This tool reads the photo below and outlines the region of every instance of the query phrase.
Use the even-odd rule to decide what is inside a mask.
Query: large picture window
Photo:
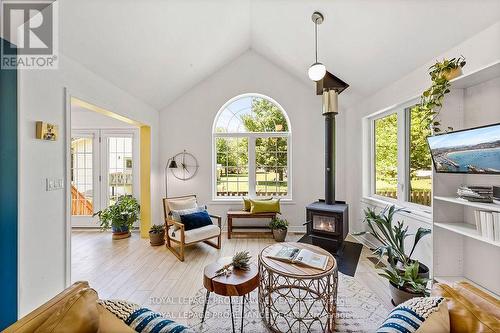
[[[291,136],[289,121],[283,109],[274,101],[266,96],[254,94],[245,94],[232,99],[224,105],[217,115],[213,128],[214,159],[214,199],[234,198],[244,196],[258,196],[290,198],[290,156],[289,156]]]
[[[414,110],[409,106],[389,111],[371,118],[372,126],[372,150],[373,154],[372,163],[372,195],[387,198],[392,200],[425,206],[431,206],[432,173],[431,158],[426,139],[431,133],[428,123],[428,115]]]

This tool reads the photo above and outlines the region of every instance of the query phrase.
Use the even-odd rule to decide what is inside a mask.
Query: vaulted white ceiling
[[[311,86],[306,73],[314,58],[312,12],[319,9],[325,16],[325,21],[319,28],[319,60],[326,64],[328,70],[350,84],[343,102],[353,103],[360,98],[370,95],[441,53],[500,20],[500,0],[471,1],[467,0],[346,0],[324,1],[296,0],[176,0],[169,1],[151,0],[133,1],[129,0],[74,0],[60,1],[61,43],[62,52],[129,93],[160,110],[201,81],[251,48]]]

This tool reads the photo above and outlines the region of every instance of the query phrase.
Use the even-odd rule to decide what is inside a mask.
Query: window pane
[[[216,196],[243,196],[248,195],[248,138],[216,138],[216,158],[217,162],[216,173],[217,183]]]
[[[114,204],[118,198],[123,195],[133,195],[132,168],[127,168],[126,163],[126,158],[132,160],[132,137],[108,137],[108,144],[109,153],[108,158],[108,182],[109,204],[110,205]]]
[[[397,198],[397,180],[398,176],[397,172],[398,146],[397,133],[398,135],[397,124],[397,114],[392,114],[379,119],[374,120],[375,162],[375,192],[379,195],[393,198]]]
[[[71,154],[72,168],[71,172],[72,178],[71,185],[72,215],[91,215],[94,213],[93,206],[93,193],[92,170],[92,147],[93,139],[91,138],[79,137],[73,137],[71,140]]]
[[[260,138],[256,140],[256,164],[257,168],[256,173],[256,194],[259,196],[285,196],[288,194],[287,177],[287,167],[288,157],[286,151],[284,151],[280,148],[287,145],[286,138]]]
[[[429,206],[431,205],[431,191],[432,185],[431,174],[432,176],[431,158],[427,143],[426,138],[431,135],[430,127],[428,126],[429,122],[428,115],[421,111],[408,109],[410,116],[409,147],[409,177],[410,183],[408,195],[408,201],[418,204]]]

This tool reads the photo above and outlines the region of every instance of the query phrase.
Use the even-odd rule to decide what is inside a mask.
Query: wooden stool
[[[204,272],[204,286],[207,290],[202,319],[203,324],[210,294],[212,292],[222,296],[228,296],[230,301],[230,307],[233,333],[235,332],[232,302],[232,296],[243,296],[242,308],[241,331],[242,333],[243,331],[244,307],[246,295],[258,287],[259,281],[258,267],[253,263],[250,264],[250,270],[247,271],[235,269],[228,277],[224,275],[216,277],[216,271],[232,261],[232,257],[225,257],[205,267]]]

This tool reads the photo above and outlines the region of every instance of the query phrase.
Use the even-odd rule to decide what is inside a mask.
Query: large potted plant
[[[429,275],[429,268],[412,257],[415,249],[420,240],[425,236],[431,233],[430,229],[420,227],[415,234],[412,249],[408,252],[405,247],[405,239],[413,235],[408,232],[408,227],[402,222],[393,223],[394,215],[404,209],[396,209],[394,205],[386,207],[378,213],[372,208],[365,209],[365,222],[368,226],[368,231],[356,233],[356,235],[369,234],[373,236],[380,244],[373,252],[380,260],[387,259],[387,264],[381,276],[388,278],[394,303],[400,304],[396,303],[405,297],[401,295],[410,294],[409,298],[423,295],[425,290]]]
[[[465,58],[461,56],[457,58],[445,59],[441,62],[437,62],[429,68],[429,73],[432,83],[430,87],[422,93],[419,104],[413,107],[414,111],[423,114],[428,121],[428,125],[432,130],[434,134],[438,134],[442,132],[439,114],[443,105],[444,96],[450,92],[450,81],[462,74],[462,69],[466,64]],[[446,131],[452,131],[453,127],[447,127]]]
[[[163,245],[165,242],[165,227],[162,225],[152,225],[149,231],[150,243],[152,246],[156,246]]]
[[[108,230],[111,228],[113,233],[113,239],[120,239],[130,237],[130,230],[134,222],[136,222],[139,218],[140,206],[136,199],[130,195],[119,196],[116,203],[94,214],[93,216],[98,216],[100,221],[100,226],[103,231]]]
[[[269,226],[272,231],[274,239],[278,242],[282,242],[285,240],[287,233],[288,223],[286,219],[283,219],[278,217],[274,217],[271,221],[269,225]]]

